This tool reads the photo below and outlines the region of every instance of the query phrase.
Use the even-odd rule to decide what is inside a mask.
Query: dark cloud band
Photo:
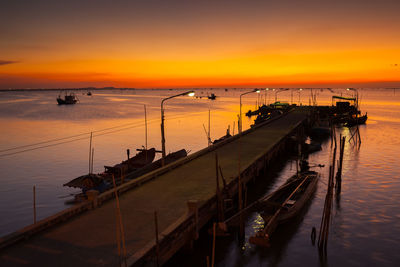
[[[18,61],[14,61],[4,60],[0,60],[0,65],[6,65],[11,64],[18,63]]]

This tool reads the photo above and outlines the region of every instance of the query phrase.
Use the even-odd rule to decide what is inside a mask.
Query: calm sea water
[[[53,91],[15,92],[0,92],[0,183],[0,237],[33,222],[32,197],[32,187],[36,187],[38,220],[66,208],[65,201],[79,190],[61,186],[66,182],[88,172],[89,136],[93,131],[94,161],[94,172],[102,172],[104,165],[113,165],[126,158],[126,148],[133,150],[145,146],[144,109],[146,104],[148,125],[148,147],[160,148],[160,99],[182,92],[177,90],[110,90],[94,92],[92,97],[77,91],[80,103],[69,106],[57,106],[56,99],[58,92]],[[362,142],[359,148],[347,142],[345,147],[342,192],[339,199],[335,199],[329,238],[327,264],[333,266],[393,266],[400,261],[400,165],[398,158],[400,147],[400,92],[386,89],[361,89],[360,94],[362,112],[368,112],[368,124],[360,127]],[[273,247],[269,249],[257,248],[247,243],[240,245],[233,239],[217,240],[216,260],[217,266],[292,266],[300,264],[316,266],[321,263],[316,247],[311,244],[310,235],[312,227],[319,228],[325,196],[328,166],[321,169],[322,176],[317,193],[302,217],[290,224],[280,228],[273,237]],[[184,148],[193,152],[208,146],[204,127],[208,129],[208,112],[211,112],[211,136],[213,140],[224,135],[228,126],[232,129],[239,112],[239,95],[247,90],[222,90],[198,89],[195,95],[204,96],[213,92],[219,97],[214,102],[204,98],[179,97],[165,102],[167,152]],[[271,102],[276,98],[290,102],[308,104],[310,91],[250,94],[243,97],[243,112],[254,108],[256,102]],[[276,168],[275,178],[264,181],[261,194],[266,194],[281,185],[295,170],[293,162],[289,160]],[[310,156],[310,163],[330,165],[331,150],[329,141],[323,144],[323,150]],[[262,219],[255,213],[247,217],[246,239],[262,226]],[[190,257],[191,266],[194,258],[199,266],[205,266],[205,256],[209,255],[207,239],[200,242],[207,243]],[[317,91],[317,100],[319,105],[331,104],[332,91]],[[189,263],[187,255],[173,260],[184,267]],[[349,138],[351,133],[346,127],[336,130]],[[348,91],[336,89],[334,95],[350,96]],[[244,128],[248,128],[252,121],[244,117]]]

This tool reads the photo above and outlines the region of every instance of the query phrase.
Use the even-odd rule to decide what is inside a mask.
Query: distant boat
[[[57,98],[57,101],[59,105],[68,104],[76,104],[78,102],[78,98],[77,97],[74,93],[70,93],[70,94],[65,93],[64,98],[61,97],[61,92],[60,94]]]
[[[215,100],[217,96],[213,93],[212,92],[210,96],[208,96],[208,99],[213,100]]]

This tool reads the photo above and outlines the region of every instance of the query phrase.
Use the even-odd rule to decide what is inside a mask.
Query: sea
[[[208,146],[208,136],[213,140],[220,138],[228,132],[236,135],[241,101],[243,117],[243,129],[248,129],[256,117],[246,117],[245,112],[255,109],[258,105],[278,101],[302,105],[332,105],[332,96],[358,97],[361,112],[368,115],[367,123],[359,127],[359,142],[354,141],[355,128],[336,127],[337,140],[341,134],[346,137],[343,162],[342,186],[340,194],[334,197],[326,254],[321,256],[316,245],[310,240],[313,226],[319,232],[327,187],[329,166],[332,162],[333,153],[331,139],[323,141],[321,151],[311,154],[308,159],[311,165],[321,164],[326,167],[314,167],[321,175],[316,193],[299,218],[279,227],[271,238],[272,247],[268,248],[257,247],[248,243],[247,239],[263,226],[262,218],[255,212],[246,216],[245,231],[245,242],[239,242],[235,235],[216,239],[215,256],[215,266],[394,266],[400,261],[400,137],[400,90],[391,88],[361,88],[348,90],[341,88],[268,89],[262,88],[260,94],[248,88],[196,88],[194,97],[184,96],[174,97],[164,101],[166,148],[167,153],[185,148],[190,154]],[[71,90],[80,99],[76,105],[57,105],[56,98],[64,95],[65,91],[45,90],[0,91],[0,238],[33,223],[35,201],[37,221],[70,207],[69,202],[80,190],[63,186],[67,182],[90,171],[97,173],[104,171],[104,166],[114,165],[126,159],[128,148],[133,156],[137,149],[153,147],[161,151],[161,100],[189,91],[185,89],[112,89],[102,90],[90,89],[91,95],[86,94],[89,90]],[[259,184],[251,191],[250,200],[272,192],[296,172],[296,160],[292,155],[283,158],[268,170],[264,177],[258,177]],[[207,256],[211,259],[212,238],[206,235],[194,245],[194,250],[179,253],[166,265],[173,266],[207,266]],[[93,147],[93,167],[90,166],[89,153]],[[212,92],[218,97],[214,100],[208,99]],[[315,95],[315,104],[310,95]]]

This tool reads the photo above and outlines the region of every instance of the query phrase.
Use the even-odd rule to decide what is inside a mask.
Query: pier
[[[308,119],[308,111],[304,108],[298,108],[212,146],[206,148],[178,161],[117,187],[127,256],[122,261],[123,266],[140,266],[147,264],[154,266],[155,261],[162,265],[182,247],[196,240],[199,230],[217,214],[216,154],[226,183],[223,197],[235,199],[238,189],[239,172],[241,181],[244,185],[265,170],[271,160],[284,151],[290,137],[302,134]],[[36,223],[10,235],[0,239],[0,256],[1,266],[35,265],[42,266],[115,266],[121,264],[121,250],[117,246],[117,204],[112,190],[94,197],[90,200]],[[155,227],[155,212],[157,213],[158,237],[156,242]],[[223,188],[222,179],[218,187]]]

